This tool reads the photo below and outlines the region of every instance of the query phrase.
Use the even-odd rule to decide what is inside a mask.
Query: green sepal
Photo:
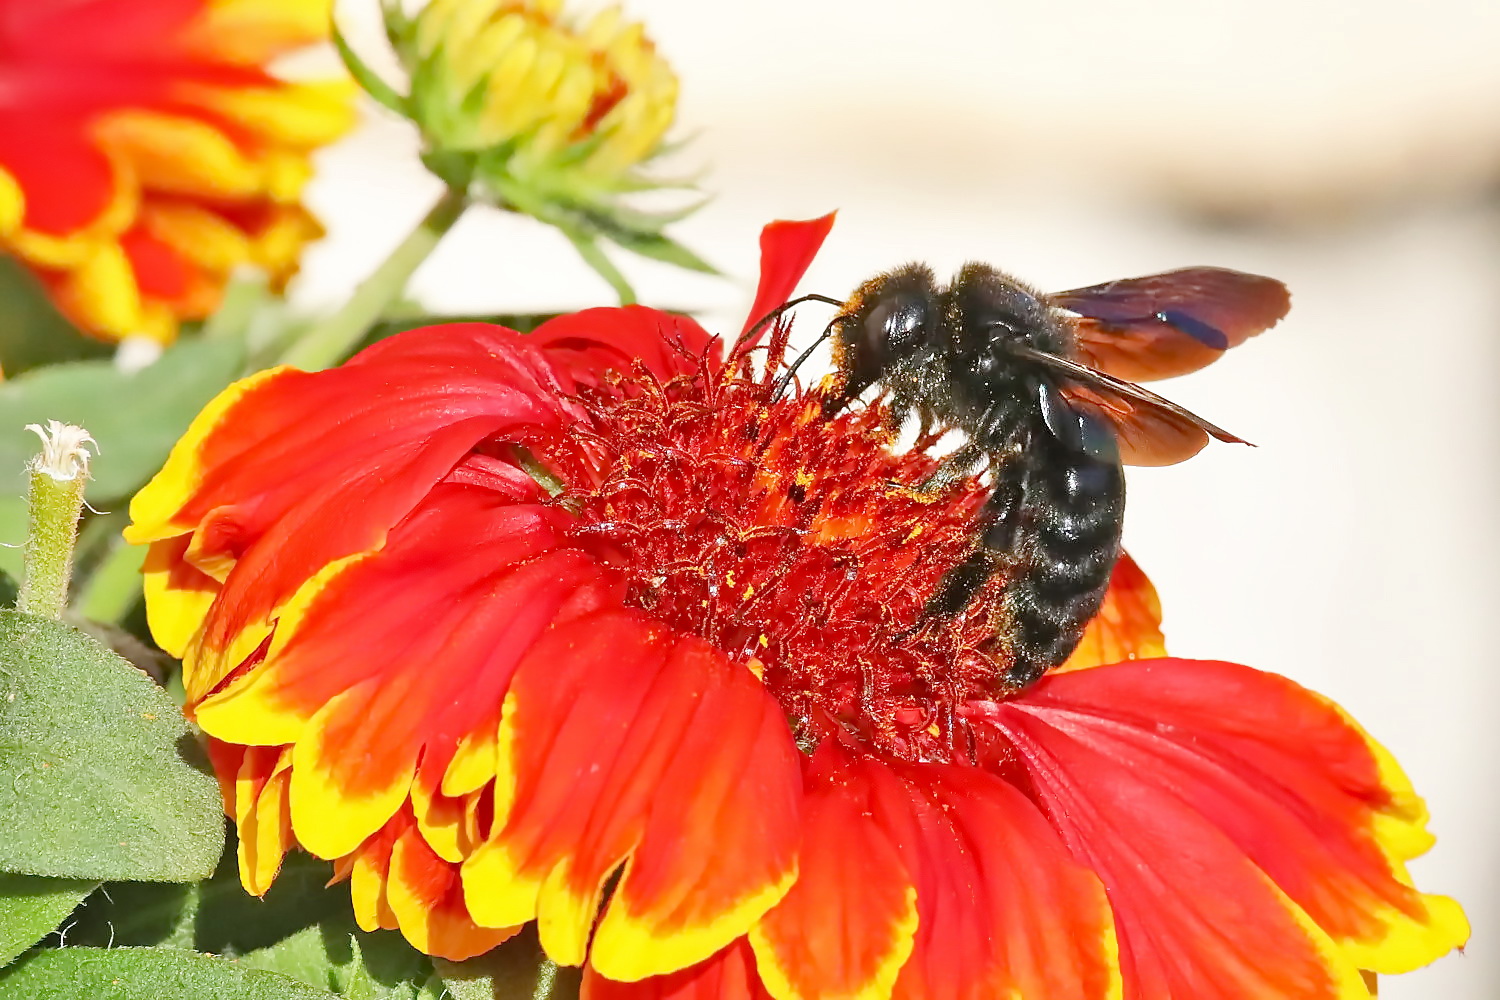
[[[344,65],[357,84],[375,101],[389,110],[404,117],[409,117],[409,101],[384,80],[356,54],[337,25],[333,23],[331,27],[331,38],[338,54]]]

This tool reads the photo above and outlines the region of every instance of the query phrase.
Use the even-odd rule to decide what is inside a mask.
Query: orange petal
[[[238,200],[252,197],[265,190],[266,171],[219,129],[204,120],[188,116],[132,108],[118,110],[96,121],[93,131],[102,145],[128,162],[143,189],[191,197],[221,200]]]
[[[262,896],[267,892],[279,871],[286,853],[293,843],[289,797],[290,771],[283,769],[273,774],[263,788],[252,809],[246,811],[238,822],[238,866],[243,886],[251,895]]]
[[[388,899],[392,852],[396,840],[404,828],[400,822],[393,822],[384,826],[337,866],[336,874],[347,867],[349,875],[351,899],[357,924],[362,930],[395,929],[400,925]]]
[[[518,504],[479,486],[447,484],[437,487],[413,516],[396,528],[382,551],[345,564],[288,603],[262,661],[202,701],[195,710],[200,725],[218,738],[241,743],[296,743],[292,789],[293,823],[302,845],[322,858],[345,855],[390,818],[411,792],[417,761],[425,758],[433,770],[433,792],[459,742],[483,720],[495,721],[515,667],[540,634],[588,608],[595,596],[598,570],[581,552],[556,549],[561,537],[557,509]],[[452,539],[464,538],[469,544],[455,551]]]
[[[279,55],[327,37],[332,16],[332,0],[213,0],[204,5],[200,15],[178,35],[178,44],[199,58],[244,65],[261,64]]]
[[[977,1000],[988,997],[1118,999],[1122,987],[1116,938],[1104,889],[1093,874],[1069,859],[1065,848],[1036,807],[1007,783],[968,766],[935,765],[893,765],[876,776],[876,818],[904,848],[917,885],[918,925],[913,955],[902,969],[891,996],[897,1000]]]

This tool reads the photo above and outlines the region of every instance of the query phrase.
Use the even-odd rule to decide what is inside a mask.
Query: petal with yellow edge
[[[461,738],[487,719],[493,727],[516,665],[545,630],[558,628],[599,600],[598,571],[582,553],[559,549],[558,510],[520,504],[470,481],[437,486],[414,514],[394,529],[385,547],[314,581],[286,606],[260,662],[196,704],[198,724],[215,737],[242,743],[295,743],[291,789],[292,820],[299,842],[312,853],[330,858],[347,854],[394,815],[409,797],[419,759],[442,773]],[[454,551],[454,537],[465,537],[470,544]]]
[[[800,779],[795,748],[780,710],[752,674],[703,643],[626,612],[598,612],[543,637],[518,670],[502,716],[494,832],[464,865],[464,883],[471,911],[483,925],[506,926],[537,918],[541,944],[559,964],[583,962],[606,881],[623,862],[626,869],[592,940],[592,964],[603,974],[622,981],[674,971],[699,962],[744,933],[786,890],[794,873]]]
[[[875,797],[875,817],[902,846],[917,889],[918,925],[912,956],[902,968],[891,995],[896,1000],[970,1000],[993,997],[1119,1000],[1122,984],[1116,936],[1104,888],[1096,876],[1074,860],[1036,807],[1006,782],[967,765],[893,764],[870,771]]]
[[[918,920],[915,885],[899,847],[876,818],[865,764],[831,743],[820,749],[810,764],[803,814],[798,878],[788,895],[752,928],[750,936],[762,978],[776,1000],[886,1000],[899,972],[910,955]]]
[[[1332,706],[1284,678],[1228,663],[1146,659],[1048,678],[1020,698],[992,707],[984,728],[1024,763],[1025,783],[1077,858],[1092,867],[1109,888],[1121,939],[1124,973],[1144,1000],[1191,995],[1228,1000],[1294,997],[1310,1000],[1362,1000],[1368,995],[1357,970],[1407,971],[1462,945],[1469,929],[1453,901],[1416,892],[1381,840],[1407,848],[1420,841],[1411,829],[1425,818],[1403,780],[1394,780],[1373,745]]]
[[[467,910],[458,870],[433,852],[412,822],[398,834],[392,848],[386,898],[403,934],[413,947],[424,953],[458,962],[486,952],[518,933],[521,927],[487,928],[477,925]]]
[[[755,957],[748,942],[741,939],[700,963],[677,972],[627,983],[605,978],[590,967],[584,970],[581,1000],[770,1000],[771,996],[765,989],[757,973]]]
[[[275,613],[310,579],[334,562],[380,547],[389,531],[482,439],[494,436],[522,438],[559,422],[565,411],[547,363],[510,330],[484,326],[471,336],[450,336],[438,330],[377,345],[341,369],[313,374],[278,368],[233,385],[207,407],[172,452],[165,467],[132,501],[127,541],[153,542],[212,525],[213,533],[198,535],[187,558],[214,576],[224,575],[224,586],[198,637],[207,682],[192,696],[200,697],[236,664],[214,661],[237,647],[239,635],[268,629]]]

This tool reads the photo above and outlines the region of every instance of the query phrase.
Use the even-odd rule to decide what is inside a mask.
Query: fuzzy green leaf
[[[36,951],[0,976],[0,1000],[207,1000],[330,1000],[334,994],[277,974],[245,966],[230,960],[171,949],[137,948],[102,949],[73,947]]]
[[[6,965],[56,928],[99,883],[88,880],[59,879],[0,873],[0,966]]]
[[[68,878],[115,880],[186,881],[208,877],[220,857],[224,825],[220,795],[201,749],[180,712],[168,695],[145,675],[73,627],[55,621],[11,611],[0,611],[0,831],[0,871]]]
[[[349,1000],[422,1000],[424,985],[435,978],[430,959],[414,950],[399,934],[388,932],[366,933],[355,929],[352,921],[333,921],[304,929],[272,946],[241,956],[244,964],[278,973],[325,988]]]
[[[239,882],[234,849],[229,847],[217,873],[207,881],[189,885],[132,883],[110,884],[78,911],[67,941],[87,945],[159,945],[236,956],[242,963],[282,974],[347,997],[368,1000],[428,1000],[423,991],[434,979],[431,960],[415,951],[399,934],[384,931],[368,934],[357,929],[346,885],[327,887],[332,866],[298,852],[288,856],[272,888],[259,900],[245,893]]]

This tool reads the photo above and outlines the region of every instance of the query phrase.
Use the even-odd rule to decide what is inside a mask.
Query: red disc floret
[[[545,459],[568,485],[557,500],[578,515],[573,540],[623,576],[628,602],[678,628],[699,635],[761,675],[808,747],[840,728],[912,760],[951,757],[958,706],[992,689],[996,666],[979,648],[993,627],[985,600],[955,621],[925,621],[921,611],[943,573],[966,555],[984,488],[971,478],[929,497],[912,490],[938,468],[932,437],[897,452],[882,403],[827,420],[818,393],[794,390],[778,399],[770,379],[743,366],[716,371],[706,365],[696,374],[661,383],[642,370],[583,400],[594,419],[548,450]]]

